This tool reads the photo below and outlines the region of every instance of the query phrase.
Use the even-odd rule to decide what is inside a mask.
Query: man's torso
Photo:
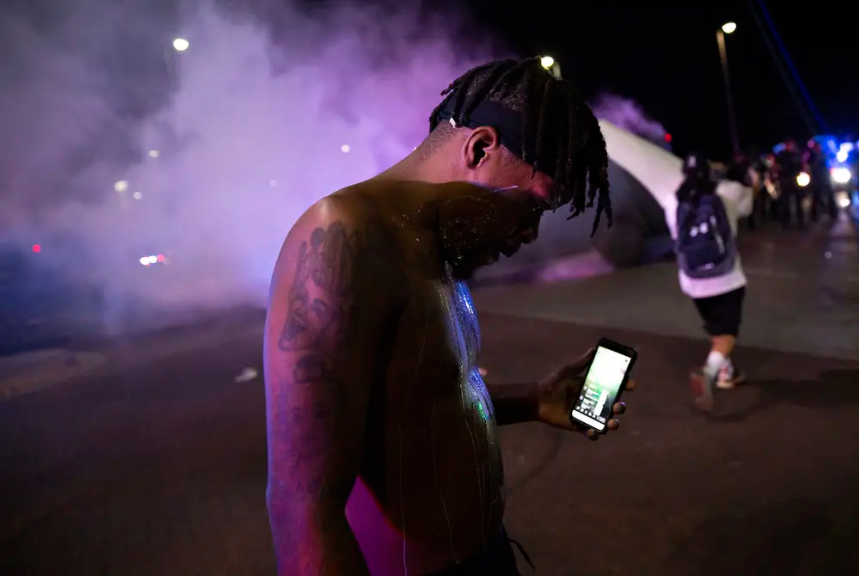
[[[432,572],[477,554],[500,530],[504,508],[503,471],[492,402],[476,367],[481,335],[467,284],[453,279],[439,254],[433,231],[419,230],[393,206],[387,205],[385,193],[373,196],[375,220],[390,240],[382,249],[393,270],[389,281],[399,296],[394,322],[386,330],[378,360],[380,381],[376,383],[368,413],[363,468],[347,507],[347,516],[374,575],[402,571],[404,562],[414,574]],[[408,195],[409,190],[398,190],[397,194]]]

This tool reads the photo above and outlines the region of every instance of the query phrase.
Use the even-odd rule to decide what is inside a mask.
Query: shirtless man
[[[483,383],[476,364],[481,337],[466,280],[476,270],[536,239],[541,213],[570,202],[573,216],[597,201],[596,229],[602,211],[610,220],[605,142],[592,112],[566,82],[555,79],[533,60],[495,62],[468,72],[441,94],[446,97],[430,117],[431,134],[412,154],[380,176],[329,195],[303,214],[287,235],[274,272],[266,326],[264,351],[268,428],[269,477],[267,499],[278,569],[280,576],[473,574],[518,575],[515,557],[502,523],[505,504],[503,468],[496,426],[536,420],[576,431],[568,416],[590,355],[535,384],[491,386]]]

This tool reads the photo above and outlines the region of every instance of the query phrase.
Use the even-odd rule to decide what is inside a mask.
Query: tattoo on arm
[[[349,447],[341,445],[349,440],[341,432],[343,426],[350,426],[350,418],[341,412],[349,406],[349,394],[359,391],[342,386],[343,367],[337,365],[348,360],[348,344],[345,340],[349,330],[355,267],[357,263],[358,247],[357,233],[347,237],[345,226],[337,220],[326,228],[316,227],[308,240],[301,243],[292,283],[287,293],[288,307],[286,319],[278,339],[278,348],[282,353],[283,366],[277,382],[277,400],[272,407],[279,430],[269,430],[273,435],[269,440],[273,446],[283,446],[284,451],[271,455],[280,461],[279,469],[288,471],[297,482],[290,491],[292,497],[301,500],[311,497],[322,498],[332,494],[322,494],[339,488],[335,485],[345,462],[336,461],[349,452]]]
[[[277,345],[283,351],[295,351],[311,349],[324,337],[342,338],[346,327],[342,324],[348,311],[348,296],[352,288],[353,272],[357,263],[357,235],[347,236],[345,228],[339,221],[333,223],[326,229],[319,227],[312,232],[309,242],[305,241],[300,245],[297,265],[292,286],[288,295],[288,315]]]
[[[356,270],[367,265],[367,254],[374,258],[374,246],[365,246],[372,233],[369,229],[349,235],[342,222],[337,221],[324,228],[318,226],[299,247],[297,262],[287,294],[287,316],[277,339],[278,358],[272,360],[274,374],[267,375],[269,424],[269,496],[279,502],[274,506],[270,500],[270,512],[279,566],[299,564],[307,568],[307,573],[327,573],[324,566],[336,573],[332,551],[325,548],[336,546],[344,560],[353,558],[356,567],[363,565],[363,559],[342,512],[358,470],[363,446],[363,430],[369,386],[353,368],[354,339],[360,326],[355,326],[355,293],[365,293],[367,286],[356,278]]]

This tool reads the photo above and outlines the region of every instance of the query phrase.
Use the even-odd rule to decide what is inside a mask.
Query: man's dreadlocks
[[[605,142],[597,120],[590,108],[568,82],[556,78],[541,66],[539,57],[522,61],[510,60],[497,61],[469,70],[440,94],[445,97],[430,117],[430,132],[438,126],[440,113],[452,102],[452,119],[459,125],[467,124],[470,116],[481,102],[492,101],[522,115],[522,150],[511,150],[532,166],[535,172],[543,166],[554,166],[555,199],[565,198],[572,194],[570,218],[577,216],[597,200],[597,210],[593,227],[594,234],[604,211],[610,227],[612,220],[608,176],[608,158]]]

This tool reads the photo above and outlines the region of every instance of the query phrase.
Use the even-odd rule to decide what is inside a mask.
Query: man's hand
[[[538,416],[540,421],[562,429],[586,432],[588,437],[592,440],[598,440],[601,434],[592,429],[574,424],[569,417],[573,406],[580,394],[585,381],[587,370],[596,352],[595,347],[577,360],[558,369],[538,384]],[[612,409],[614,417],[607,422],[607,430],[617,430],[619,424],[616,416],[625,413],[625,404],[621,402],[616,402]],[[635,389],[635,382],[629,379],[623,388],[627,391]]]

